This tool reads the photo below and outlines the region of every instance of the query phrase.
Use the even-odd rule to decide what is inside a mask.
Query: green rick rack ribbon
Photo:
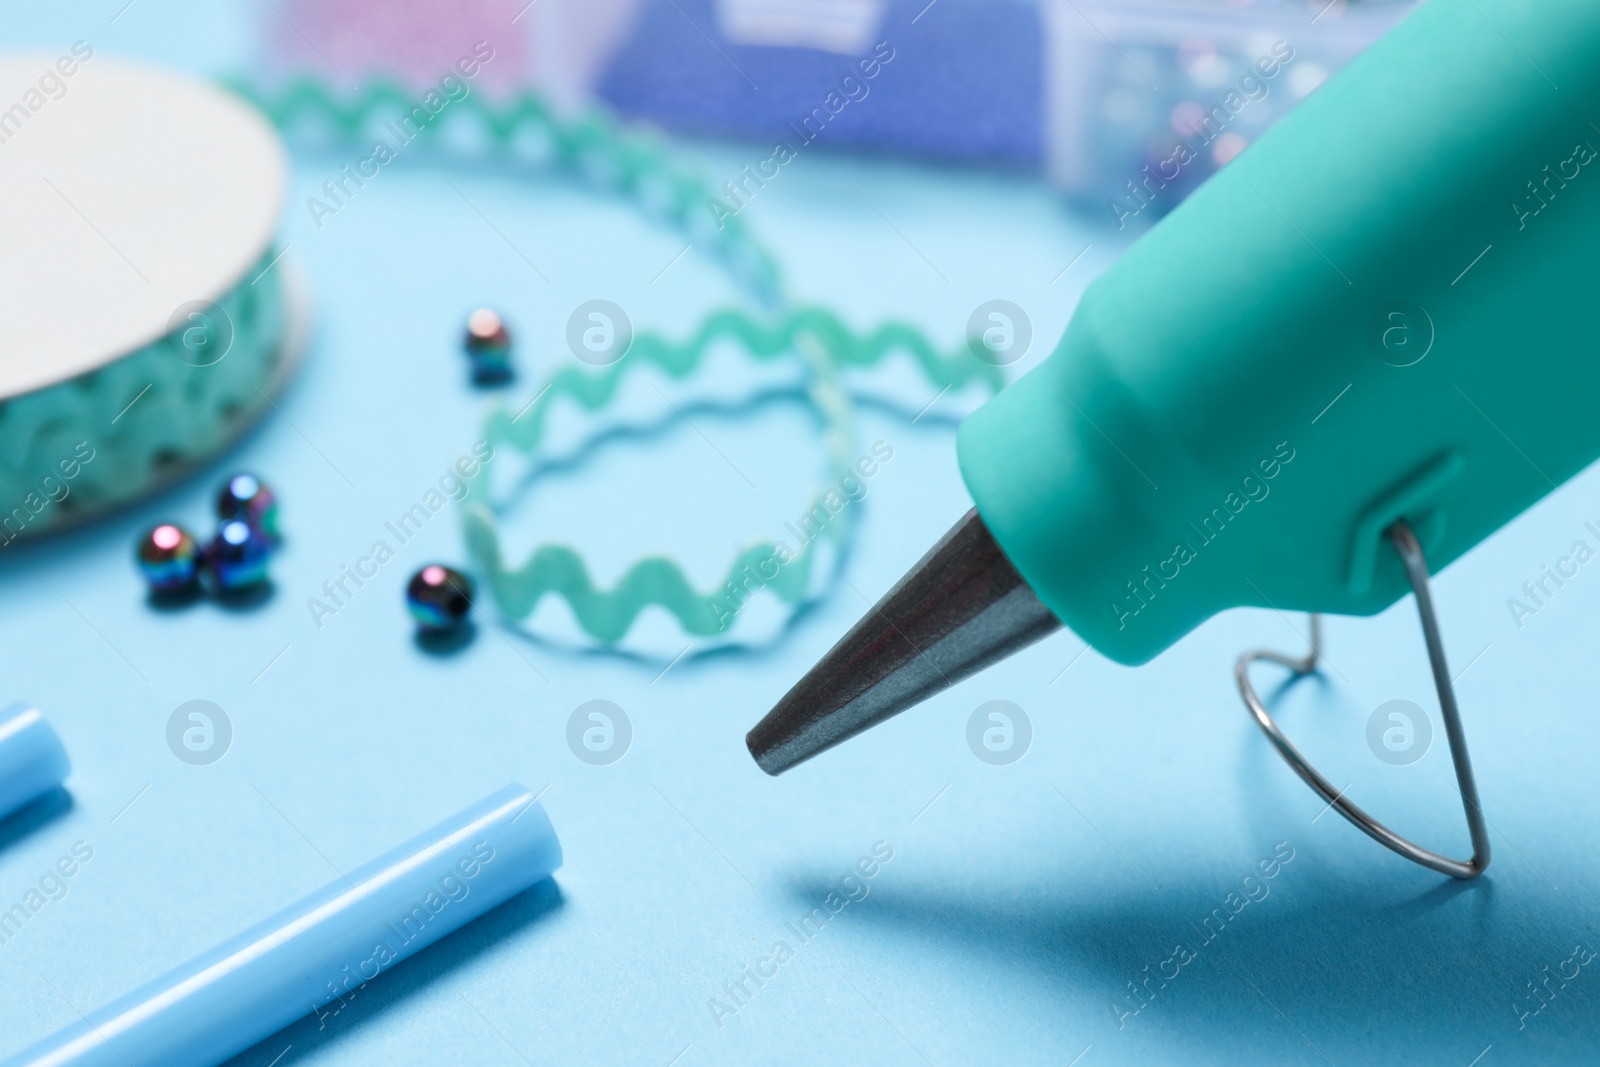
[[[555,169],[564,170],[597,189],[623,193],[649,216],[664,219],[708,247],[763,304],[777,303],[780,285],[775,261],[753,241],[743,223],[734,216],[717,225],[704,208],[712,193],[700,179],[673,164],[658,140],[621,128],[612,115],[595,107],[570,117],[560,116],[534,94],[524,93],[499,102],[474,93],[451,104],[446,125],[471,121],[504,153],[541,156]],[[272,93],[238,80],[229,86],[257,106],[286,134],[297,127],[314,127],[352,141],[379,129],[384,120],[407,115],[416,100],[394,84],[374,83],[355,95],[341,96],[314,79],[301,78]],[[431,125],[420,136],[437,133]],[[528,146],[543,146],[540,153]]]
[[[977,380],[994,389],[1000,384],[997,369],[963,354],[943,357],[910,326],[888,323],[866,338],[854,336],[831,311],[803,307],[770,325],[735,310],[714,312],[688,341],[678,346],[651,335],[638,336],[624,359],[598,375],[564,367],[529,409],[515,416],[502,407],[489,415],[485,438],[494,446],[506,444],[530,456],[538,449],[549,407],[564,396],[594,413],[612,398],[626,374],[653,365],[677,380],[689,377],[717,341],[734,340],[755,359],[768,360],[797,352],[807,367],[806,395],[821,424],[824,449],[834,482],[851,473],[854,453],[853,403],[839,381],[840,366],[871,367],[896,350],[909,352],[935,388],[960,387]],[[527,617],[546,592],[566,598],[583,628],[602,642],[620,641],[640,611],[651,603],[664,607],[693,636],[717,635],[737,608],[741,577],[753,570],[762,575],[761,585],[792,606],[802,601],[810,585],[816,546],[825,539],[844,544],[853,528],[849,511],[828,505],[838,491],[828,488],[814,491],[806,511],[821,507],[839,519],[821,525],[818,537],[793,553],[768,540],[746,547],[734,560],[721,587],[705,592],[695,590],[680,565],[662,556],[640,560],[609,590],[596,589],[580,555],[565,545],[543,545],[519,568],[505,564],[491,508],[478,500],[464,510],[469,553],[490,584],[500,608],[514,617]],[[765,572],[775,558],[780,564],[769,579]]]
[[[471,95],[451,107],[470,112],[498,146],[508,153],[531,138],[548,147],[547,161],[591,185],[623,194],[650,215],[670,221],[698,244],[708,244],[754,301],[771,310],[758,315],[731,308],[713,312],[682,344],[640,332],[621,361],[595,373],[569,366],[558,371],[534,401],[515,414],[501,406],[487,416],[484,439],[533,458],[542,444],[549,408],[562,399],[597,413],[615,397],[623,380],[638,369],[653,366],[676,381],[689,378],[717,343],[731,341],[759,362],[794,356],[805,369],[804,396],[818,420],[830,481],[812,492],[807,511],[821,507],[836,517],[796,552],[765,539],[736,554],[720,587],[698,591],[677,561],[658,555],[639,559],[611,589],[597,588],[580,552],[564,543],[539,545],[520,565],[506,561],[494,508],[483,492],[463,509],[468,553],[503,614],[525,620],[547,593],[565,599],[582,629],[604,645],[620,642],[643,609],[656,604],[671,613],[689,636],[708,637],[724,633],[742,595],[741,577],[756,569],[762,576],[761,585],[793,608],[805,600],[812,585],[818,544],[845,545],[854,530],[850,509],[828,508],[834,485],[852,472],[855,452],[854,402],[840,380],[841,369],[873,367],[898,351],[906,353],[936,390],[977,384],[994,392],[1004,383],[998,369],[963,350],[944,355],[914,327],[892,321],[861,337],[828,309],[787,305],[775,262],[735,217],[715,226],[704,206],[713,193],[702,181],[673,165],[659,144],[619,127],[612,117],[598,109],[564,119],[530,93],[497,103]],[[311,119],[351,139],[412,104],[401,90],[380,84],[343,101],[316,80],[299,80],[273,96],[236,85],[283,129]]]

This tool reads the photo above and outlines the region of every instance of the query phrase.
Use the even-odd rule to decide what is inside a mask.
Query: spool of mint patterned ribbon
[[[207,84],[102,57],[85,41],[56,52],[0,54],[0,102],[17,104],[0,114],[0,465],[0,546],[65,525],[144,495],[215,454],[249,425],[290,370],[304,332],[303,302],[272,245],[287,178],[284,152],[272,127],[238,98]]]

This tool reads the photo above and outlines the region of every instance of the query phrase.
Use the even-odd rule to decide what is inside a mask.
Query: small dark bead
[[[241,590],[266,580],[270,546],[264,535],[243,520],[232,519],[223,522],[214,538],[206,547],[203,554],[203,564],[218,590],[229,591]]]
[[[217,505],[218,518],[224,521],[236,519],[246,522],[274,544],[279,539],[278,520],[278,505],[275,494],[264,482],[249,473],[241,473],[230,477],[219,494]]]
[[[472,580],[465,574],[440,564],[431,564],[421,568],[411,579],[406,590],[406,603],[412,615],[423,630],[431,632],[449,630],[459,626],[467,617],[471,609],[474,592]]]
[[[510,356],[511,336],[499,314],[489,308],[479,308],[468,317],[465,344],[466,351],[471,362],[473,378],[477,384],[499,384],[508,381],[513,376]]]
[[[137,547],[136,554],[139,569],[152,589],[158,592],[173,592],[192,587],[198,574],[200,551],[198,544],[190,534],[175,524],[162,524],[146,533]]]

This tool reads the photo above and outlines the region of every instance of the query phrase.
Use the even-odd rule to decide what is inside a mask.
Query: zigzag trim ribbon
[[[734,308],[713,312],[682,344],[640,332],[621,361],[596,373],[568,366],[557,372],[533,402],[514,415],[504,406],[489,413],[484,439],[532,457],[539,449],[551,405],[564,399],[593,414],[613,400],[624,378],[639,368],[654,366],[675,380],[688,379],[718,342],[732,341],[759,362],[795,355],[806,369],[805,397],[817,416],[833,485],[852,472],[854,459],[854,402],[839,380],[840,368],[871,368],[897,352],[907,353],[934,388],[958,388],[976,382],[995,392],[1004,384],[1001,372],[964,351],[945,356],[911,325],[889,321],[865,337],[853,333],[834,312],[818,307],[786,308],[775,263],[735,217],[715,224],[703,205],[713,196],[708,186],[672,164],[659,144],[624,130],[605,111],[589,110],[568,120],[528,93],[498,103],[474,94],[450,104],[456,113],[469,113],[496,144],[513,153],[530,133],[546,145],[557,164],[593,186],[621,192],[652,216],[663,217],[717,252],[718,258],[773,315],[759,318]],[[581,554],[568,544],[537,546],[520,565],[506,561],[494,509],[481,495],[463,508],[467,551],[503,614],[525,620],[547,593],[566,599],[581,627],[603,645],[621,641],[644,608],[657,604],[673,615],[687,634],[703,638],[724,633],[752,580],[792,607],[807,598],[820,541],[844,545],[854,529],[851,511],[829,505],[840,493],[827,485],[812,492],[807,511],[833,517],[797,551],[768,539],[753,543],[736,555],[720,588],[697,591],[681,565],[664,555],[641,558],[609,590],[596,587]],[[270,95],[242,85],[233,86],[285,129],[318,120],[351,140],[390,116],[408,114],[415,104],[397,86],[380,84],[343,99],[315,80],[301,79]]]
[[[834,484],[852,472],[854,459],[853,404],[837,378],[839,366],[869,367],[898,351],[908,352],[935,388],[959,388],[977,380],[995,391],[1002,383],[998,369],[962,353],[944,357],[910,326],[889,322],[864,338],[854,335],[833,313],[818,307],[796,309],[777,323],[762,322],[734,309],[714,312],[688,341],[676,345],[650,334],[637,337],[623,360],[597,375],[569,367],[558,372],[530,407],[516,415],[501,407],[487,421],[486,438],[493,446],[508,445],[529,456],[537,451],[551,404],[565,397],[591,413],[602,409],[616,393],[625,375],[652,365],[676,380],[688,378],[718,341],[734,340],[758,361],[798,352],[808,366],[807,398],[821,420],[823,440]],[[488,580],[501,610],[518,619],[528,616],[547,592],[567,599],[582,627],[602,643],[620,641],[642,609],[654,603],[668,610],[690,636],[712,636],[724,631],[729,617],[736,613],[752,578],[792,607],[802,602],[811,583],[816,544],[827,539],[843,545],[853,529],[849,510],[830,505],[840,494],[831,487],[814,491],[805,512],[821,508],[834,520],[820,524],[817,536],[795,550],[764,539],[736,555],[720,588],[698,592],[676,561],[658,556],[638,560],[612,589],[596,588],[579,553],[564,545],[541,546],[520,566],[506,565],[491,509],[479,501],[464,509],[469,555]]]
[[[662,218],[690,235],[696,243],[717,249],[717,257],[767,305],[779,300],[780,281],[775,261],[751,237],[744,223],[732,215],[718,222],[705,207],[714,194],[697,176],[673,164],[658,140],[621,127],[611,114],[595,106],[568,117],[561,116],[534,93],[524,92],[500,101],[474,92],[450,103],[423,133],[432,134],[456,124],[474,123],[498,149],[513,157],[539,158],[532,146],[547,148],[550,162],[599,189],[624,193],[648,216]],[[378,135],[382,122],[410,115],[420,104],[394,83],[376,82],[355,94],[340,94],[313,78],[301,77],[271,91],[237,79],[226,84],[262,111],[283,131],[319,127],[351,142],[366,134]]]

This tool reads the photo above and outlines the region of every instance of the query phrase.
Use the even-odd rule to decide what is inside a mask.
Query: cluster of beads
[[[271,490],[254,475],[239,474],[229,478],[218,496],[217,509],[220,524],[214,537],[202,547],[188,531],[173,523],[159,524],[142,538],[135,552],[139,567],[153,592],[175,594],[193,590],[203,581],[221,593],[245,590],[266,580],[269,555],[279,541],[277,500]]]

